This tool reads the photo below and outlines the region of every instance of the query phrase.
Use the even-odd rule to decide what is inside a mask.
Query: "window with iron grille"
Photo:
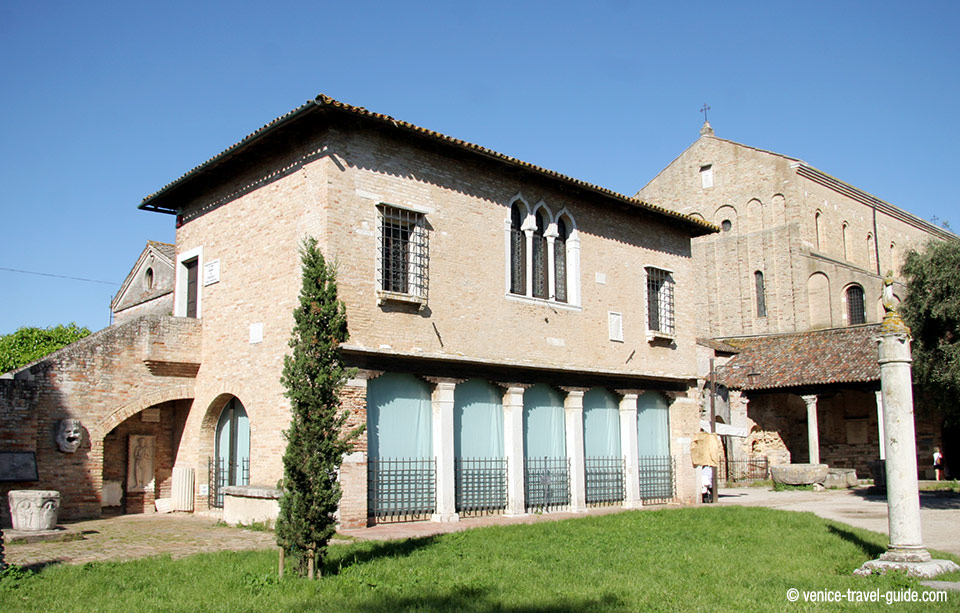
[[[566,244],[568,233],[567,227],[565,222],[562,218],[557,221],[557,230],[558,234],[554,242],[555,280],[555,299],[559,302],[567,302],[567,281],[566,258]]]
[[[378,289],[388,295],[412,297],[424,302],[427,298],[429,253],[428,248],[428,236],[424,214],[417,212],[381,204],[378,209],[380,219],[378,226]]]
[[[544,236],[545,228],[543,216],[539,211],[535,216],[536,222],[536,228],[533,233],[532,246],[533,284],[533,297],[546,298],[548,286],[548,239]]]
[[[510,232],[511,250],[510,279],[510,293],[524,295],[526,291],[525,283],[526,269],[526,241],[524,232],[521,228],[523,220],[518,205],[513,203],[511,214],[511,228]]]
[[[672,272],[652,267],[646,267],[647,279],[648,330],[670,335],[675,334],[674,305],[674,282]]]
[[[854,285],[849,287],[846,293],[848,314],[848,323],[851,325],[862,324],[866,323],[864,299],[864,293],[863,288],[858,285]]]

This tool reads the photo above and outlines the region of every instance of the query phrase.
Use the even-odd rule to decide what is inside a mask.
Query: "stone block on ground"
[[[858,481],[855,469],[849,468],[830,468],[826,479],[823,483],[825,488],[834,488],[836,489],[857,487]]]
[[[823,484],[827,479],[829,468],[826,464],[784,464],[786,465],[770,466],[771,479],[776,483],[788,485],[802,485]]]
[[[8,494],[9,505],[13,530],[26,532],[35,531],[52,530],[56,528],[61,499],[59,491],[47,490],[11,490]]]

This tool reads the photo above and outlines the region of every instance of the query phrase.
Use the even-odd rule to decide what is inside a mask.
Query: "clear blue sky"
[[[110,301],[148,239],[174,242],[173,217],[136,210],[141,199],[266,123],[321,92],[627,194],[633,194],[698,137],[703,103],[712,106],[709,118],[718,136],[796,157],[929,220],[935,216],[959,228],[956,147],[960,90],[959,2],[657,2],[396,2],[97,2],[4,0],[0,5],[0,267],[106,281],[112,285],[0,271],[0,335],[22,326],[45,326],[73,321],[96,330],[108,324]]]

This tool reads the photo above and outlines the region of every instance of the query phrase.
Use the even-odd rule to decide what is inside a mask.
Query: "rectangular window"
[[[409,296],[423,300],[427,299],[429,254],[425,216],[421,213],[382,204],[379,208],[378,267],[378,289],[387,293]]]
[[[186,290],[186,317],[197,318],[198,280],[198,259],[195,258],[183,263],[187,275]]]
[[[651,267],[646,267],[647,279],[648,331],[657,332],[670,335],[675,333],[674,310],[674,281],[669,271]]]
[[[700,168],[701,185],[704,189],[713,187],[713,176],[712,165],[705,165]]]

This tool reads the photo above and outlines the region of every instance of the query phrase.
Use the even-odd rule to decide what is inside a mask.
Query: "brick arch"
[[[100,441],[108,433],[124,421],[143,410],[162,403],[175,400],[192,400],[194,396],[194,389],[192,384],[185,384],[166,387],[142,394],[134,400],[118,408],[92,428],[90,433],[92,441]]]

